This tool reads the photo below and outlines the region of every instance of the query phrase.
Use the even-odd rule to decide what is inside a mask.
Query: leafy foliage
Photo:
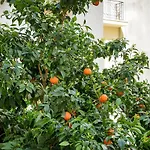
[[[96,40],[85,25],[82,26],[76,22],[76,17],[66,17],[66,11],[71,10],[76,14],[80,10],[74,8],[79,7],[83,8],[87,1],[80,1],[84,5],[75,5],[72,7],[63,3],[64,7],[61,7],[63,11],[58,10],[56,6],[57,2],[50,3],[38,0],[31,1],[29,0],[16,0],[14,4],[15,8],[11,14],[7,11],[3,12],[6,17],[12,19],[12,25],[8,26],[3,24],[0,28],[0,143],[0,148],[4,150],[56,150],[60,149],[71,150],[105,150],[114,149],[149,150],[150,146],[150,84],[146,81],[139,81],[140,74],[148,67],[148,58],[144,52],[140,53],[133,44],[129,49],[128,41],[124,39],[119,39],[106,43],[101,40]],[[108,58],[116,63],[112,67],[99,72],[99,66],[93,62],[97,58]],[[106,103],[99,103],[99,98],[103,93],[109,97]],[[58,84],[50,84],[49,79],[55,75],[59,80]],[[92,70],[92,74],[87,76],[82,72],[87,67]],[[71,113],[71,119],[64,121],[64,115],[66,111]],[[108,129],[112,129],[114,133],[109,134]],[[14,24],[18,22],[19,27]],[[122,59],[121,63],[117,59]]]

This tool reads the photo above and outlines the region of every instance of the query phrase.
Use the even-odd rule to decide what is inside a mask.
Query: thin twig
[[[38,69],[43,83],[44,80],[42,72],[40,66],[40,64],[38,64]]]
[[[46,87],[46,83],[48,76],[48,71],[46,67],[44,67],[45,72],[44,79],[44,84],[43,82],[44,89]]]

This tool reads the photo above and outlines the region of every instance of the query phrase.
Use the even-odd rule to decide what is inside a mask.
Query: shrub
[[[89,29],[86,25],[82,26],[76,22],[76,17],[70,18],[66,16],[66,10],[72,10],[75,14],[80,10],[75,8],[83,8],[87,1],[83,1],[84,5],[70,5],[63,4],[66,7],[60,7],[63,3],[50,3],[39,0],[27,1],[16,0],[14,4],[15,8],[12,13],[12,18],[13,23],[11,26],[1,25],[0,32],[0,90],[0,148],[4,150],[57,150],[61,149],[68,150],[88,150],[131,149],[148,150],[150,147],[150,89],[150,85],[145,81],[140,81],[137,79],[143,71],[143,69],[148,68],[148,57],[143,53],[138,52],[134,45],[128,49],[128,41],[124,39],[119,39],[106,43],[101,40],[95,40],[94,36],[90,33]],[[114,58],[116,62],[119,56],[123,59],[123,63],[116,63],[111,69],[105,69],[99,73],[99,66],[93,62],[97,58]],[[4,13],[7,18],[11,16],[6,10]],[[15,21],[18,21],[19,27],[14,25]],[[85,76],[85,68],[89,70]],[[21,24],[26,23],[26,28]]]

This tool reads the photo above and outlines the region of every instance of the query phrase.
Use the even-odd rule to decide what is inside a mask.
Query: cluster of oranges
[[[51,84],[58,84],[59,80],[56,76],[52,77],[51,77],[49,81],[50,81]],[[83,72],[85,75],[91,75],[92,74],[92,70],[89,68],[85,68]]]
[[[102,107],[102,104],[107,102],[108,100],[108,96],[105,94],[101,94],[103,95],[100,95],[99,99],[98,97],[99,102],[96,106],[96,108],[98,108]],[[63,117],[65,121],[69,121],[74,114],[67,111],[66,111],[63,116]],[[58,84],[59,80],[56,76],[52,77],[51,76],[50,80],[49,80],[51,84]],[[92,74],[92,70],[90,68],[86,68],[83,70],[83,74],[87,76],[88,76]],[[113,136],[115,132],[113,128],[111,128],[107,131],[107,135],[109,136]],[[103,143],[107,146],[112,144],[113,142],[109,139],[105,138],[107,139],[104,139]],[[119,98],[120,97],[124,95],[124,92],[122,91],[118,91],[117,90],[116,94]],[[108,82],[102,81],[101,84],[102,84],[102,88],[103,88],[107,86],[108,86],[107,83]],[[145,107],[145,105],[140,103],[138,106],[140,107],[138,108],[144,109]],[[137,119],[141,118],[140,117],[137,113],[134,117]],[[70,129],[72,126],[72,124],[67,122]],[[112,91],[113,89],[112,87],[108,87],[108,90]],[[136,101],[140,101],[141,100],[140,98],[136,98]],[[128,81],[129,80],[125,79],[125,83],[128,83]]]
[[[110,128],[107,132],[108,137],[109,136],[113,136],[115,132],[113,128]],[[103,142],[105,145],[111,145],[112,143],[112,141],[110,140],[105,139]]]
[[[100,103],[95,106],[98,108],[100,108],[102,105],[102,103],[106,103],[108,99],[108,96],[106,94],[102,94],[98,99]],[[65,121],[69,121],[71,119],[72,115],[70,112],[66,111],[63,116],[63,117]],[[59,80],[56,76],[52,77],[51,76],[50,80],[49,80],[51,84],[58,84]],[[87,76],[88,76],[92,74],[92,70],[90,68],[86,68],[83,70],[83,74]],[[109,136],[115,135],[114,134],[114,129],[109,129],[107,133],[108,135]],[[112,143],[112,141],[110,140],[106,140],[106,139],[102,142],[106,145],[111,145]],[[102,83],[103,86],[106,86],[107,84],[104,80]],[[71,128],[72,126],[71,124],[67,125]],[[113,90],[112,89],[110,86],[109,90]],[[119,94],[117,95],[121,95],[123,94]]]
[[[59,80],[55,75],[53,78],[52,76],[49,80],[52,85],[57,84],[58,84]],[[72,116],[71,113],[67,112],[65,112],[64,117],[65,122],[66,121],[70,120]],[[85,76],[86,75],[91,75],[92,74],[92,70],[89,68],[85,68],[83,72]]]
[[[106,94],[102,94],[99,98],[99,101],[102,103],[106,103],[108,99],[108,96]],[[58,84],[59,80],[56,76],[52,77],[51,77],[49,81],[50,81],[51,84]],[[83,72],[83,74],[87,76],[92,74],[92,70],[89,68],[85,68]],[[64,120],[66,120],[67,121],[71,119],[71,114],[68,112],[66,112],[64,116]],[[96,106],[97,108],[101,107],[101,104],[99,104]],[[106,85],[108,83],[104,82],[102,84]]]

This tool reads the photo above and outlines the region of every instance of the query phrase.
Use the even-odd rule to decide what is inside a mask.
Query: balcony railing
[[[116,0],[104,0],[104,19],[112,20],[116,20],[123,21],[124,19],[124,2]]]

